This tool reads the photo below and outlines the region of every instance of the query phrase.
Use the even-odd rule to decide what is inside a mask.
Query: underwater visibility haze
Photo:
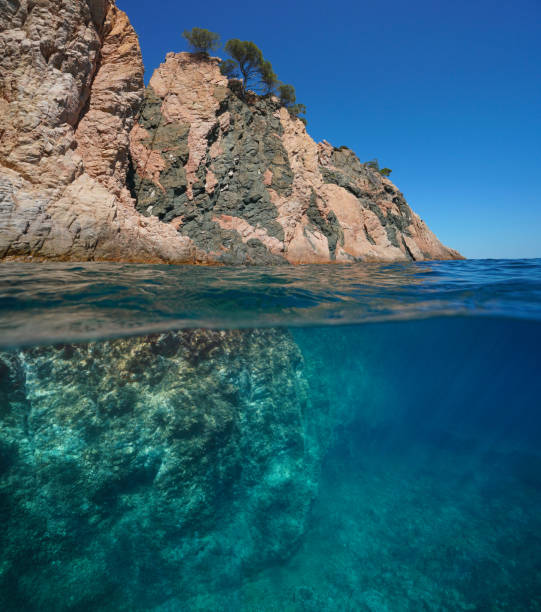
[[[110,264],[0,264],[0,609],[10,611],[154,610],[341,611],[541,611],[541,379],[539,365],[541,338],[541,259],[236,268]]]

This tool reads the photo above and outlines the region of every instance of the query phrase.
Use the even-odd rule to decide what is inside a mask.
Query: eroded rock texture
[[[79,345],[34,348],[0,356],[0,507],[3,527],[1,531],[0,604],[3,610],[142,610],[174,596],[189,599],[192,588],[231,586],[251,572],[288,554],[302,533],[314,493],[329,419],[309,402],[301,354],[287,332],[276,330],[212,332],[197,330]]]
[[[337,149],[325,142],[317,144],[309,137],[301,121],[293,117],[273,99],[253,97],[247,105],[229,88],[227,79],[220,74],[217,59],[184,53],[168,55],[151,79],[139,119],[131,134],[132,169],[130,186],[140,212],[178,228],[179,233],[193,241],[204,260],[227,263],[320,263],[353,261],[446,259],[460,257],[458,253],[443,246],[407,204],[403,196],[393,184],[374,170],[364,167],[352,151],[344,147]]]
[[[128,136],[143,95],[143,68],[138,39],[125,14],[110,0],[19,0],[0,0],[0,257],[33,257],[73,260],[99,259],[137,261],[187,261],[192,256],[189,241],[153,217],[146,219],[137,213],[125,184],[128,161]]]

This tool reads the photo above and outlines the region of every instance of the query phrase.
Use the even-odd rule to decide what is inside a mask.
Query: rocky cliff
[[[77,260],[176,261],[190,258],[189,242],[170,227],[153,218],[145,219],[135,211],[133,202],[125,186],[128,158],[129,133],[143,98],[143,68],[138,39],[125,14],[109,0],[39,0],[0,0],[0,257],[35,257],[51,259]]]
[[[236,95],[218,69],[218,60],[185,53],[169,54],[144,91],[142,63],[138,40],[125,14],[109,0],[23,1],[0,0],[0,257],[161,262],[236,263],[323,263],[337,261],[385,261],[459,258],[459,253],[443,246],[411,209],[395,186],[377,172],[362,165],[351,150],[312,141],[302,124],[274,99],[254,97],[246,103]]]

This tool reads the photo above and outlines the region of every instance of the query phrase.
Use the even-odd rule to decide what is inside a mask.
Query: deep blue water
[[[437,610],[512,611],[541,609],[541,259],[382,265],[314,266],[245,269],[92,264],[0,265],[0,347],[29,367],[34,351],[61,344],[71,354],[70,343],[96,341],[185,329],[280,329],[301,354],[297,372],[308,395],[299,421],[290,416],[256,431],[263,440],[247,439],[236,447],[238,469],[219,451],[226,434],[201,453],[212,453],[212,461],[193,476],[192,489],[212,470],[228,470],[228,481],[217,476],[214,482],[219,510],[169,536],[167,564],[152,549],[151,540],[160,538],[160,518],[144,516],[143,494],[155,485],[139,474],[127,507],[141,513],[140,529],[129,531],[117,548],[106,542],[108,514],[121,511],[109,492],[98,522],[86,522],[75,506],[60,504],[46,521],[62,521],[68,513],[76,536],[68,549],[52,528],[45,537],[36,525],[28,529],[36,543],[23,562],[17,555],[18,531],[35,519],[25,513],[14,518],[2,493],[21,498],[19,508],[41,503],[16,484],[36,476],[10,456],[13,438],[0,447],[0,505],[4,554],[0,561],[0,600],[5,609],[248,610],[359,610],[371,612]],[[255,354],[243,366],[253,383],[238,386],[240,394],[211,399],[213,376],[238,367],[233,350],[222,358],[198,351],[197,372],[206,388],[196,408],[240,405],[249,392],[248,412],[270,410],[257,386],[260,365]],[[305,466],[298,457],[288,465],[288,485],[277,489],[277,475],[270,469],[262,480],[241,476],[250,472],[257,443],[272,445],[288,435],[288,426],[304,446]],[[32,390],[33,396],[64,415],[91,409],[76,401],[77,387],[58,384]],[[74,450],[58,445],[55,456],[73,452],[74,461],[99,462],[114,471],[114,460],[91,454],[95,439],[87,436]],[[302,524],[287,546],[288,522],[300,517],[303,472],[310,463],[311,495]],[[133,420],[127,408],[120,429],[110,414],[115,437],[110,444],[137,446]],[[15,392],[1,393],[12,379],[0,370],[0,400],[12,402],[0,411],[4,426],[11,429]],[[95,558],[101,545],[112,584],[106,595],[99,592]],[[231,499],[242,507],[242,530],[225,510]],[[50,438],[56,425],[43,418],[35,432]],[[41,459],[39,476],[42,490],[48,487],[47,459]],[[150,557],[146,571],[134,571],[134,557]],[[50,374],[46,358],[35,370],[44,382]],[[290,380],[271,378],[286,398]],[[297,442],[291,440],[279,447],[285,458]],[[156,398],[165,397],[163,388],[150,380],[144,392],[156,385]],[[254,499],[267,499],[263,512],[255,504]],[[157,440],[168,423],[156,425]],[[76,538],[87,538],[84,551]],[[187,546],[199,537],[200,547]],[[242,431],[244,415],[236,426]]]

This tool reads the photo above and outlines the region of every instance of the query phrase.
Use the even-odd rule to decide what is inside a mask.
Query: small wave
[[[358,264],[321,266],[247,267],[212,267],[112,264],[105,263],[47,264],[4,263],[0,265],[0,346],[5,348],[42,343],[76,341],[151,333],[180,328],[237,328],[279,326],[318,326],[415,319],[439,316],[490,316],[541,320],[541,259],[531,260],[480,260],[402,264]]]

